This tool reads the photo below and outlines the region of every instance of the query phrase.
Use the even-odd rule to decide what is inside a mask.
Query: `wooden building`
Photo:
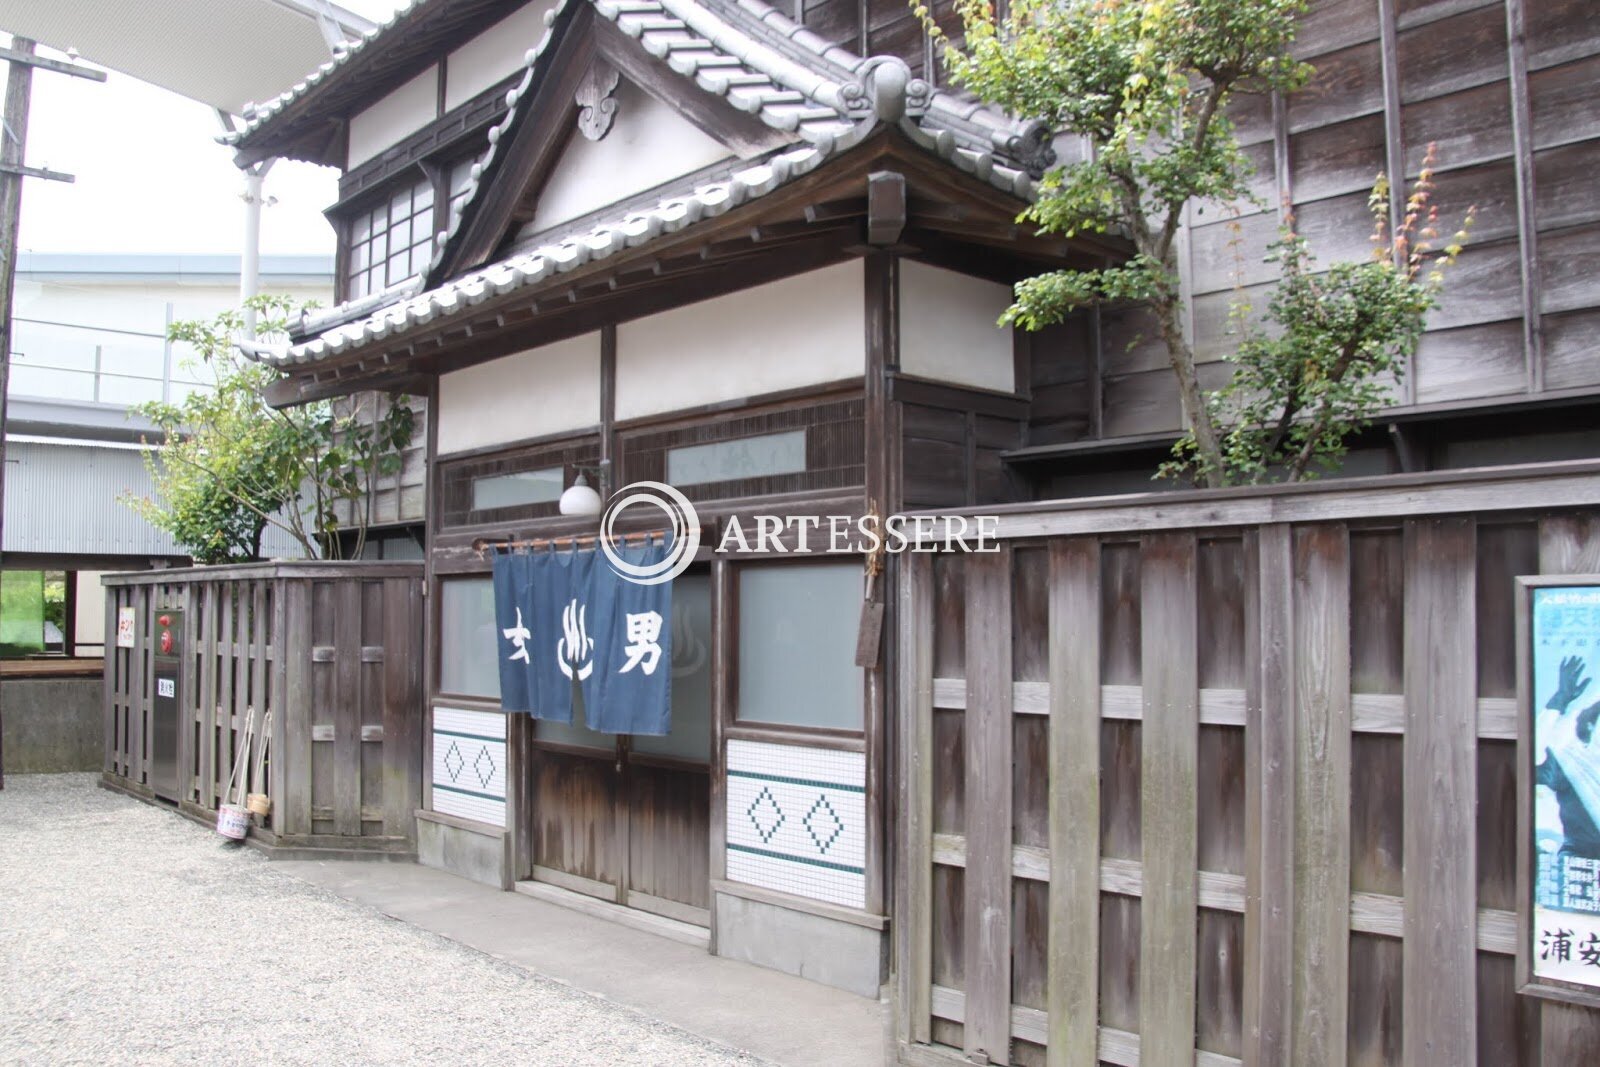
[[[962,939],[959,908],[930,936],[926,897],[895,902],[976,855],[906,853],[892,837],[896,819],[905,820],[918,687],[937,689],[942,665],[906,668],[913,615],[900,618],[874,667],[855,667],[855,636],[863,588],[861,560],[812,552],[732,556],[711,551],[728,519],[1011,504],[1141,487],[1178,429],[1177,394],[1136,308],[1083,315],[1033,337],[994,326],[1012,282],[1052,266],[1099,263],[1126,253],[1116,238],[1071,242],[1033,234],[1013,221],[1045,168],[1081,147],[942,88],[931,46],[899,0],[824,1],[776,10],[757,0],[426,0],[267,105],[231,138],[243,165],[282,155],[342,169],[341,200],[328,214],[339,233],[339,304],[302,322],[293,343],[258,355],[284,371],[274,403],[384,389],[428,398],[426,766],[432,766],[417,824],[422,861],[502,886],[573,902],[600,901],[718,951],[873,995],[894,970],[912,1059],[939,1044],[1001,1062],[1044,1042],[1036,1018],[988,988],[982,1027],[964,1034],[950,979],[904,942],[891,953],[889,919],[896,905],[919,935]],[[1267,204],[1286,197],[1322,257],[1367,254],[1366,193],[1377,171],[1414,172],[1427,143],[1438,141],[1446,216],[1476,202],[1481,222],[1393,409],[1351,458],[1350,473],[1408,472],[1598,455],[1600,289],[1586,265],[1599,238],[1600,29],[1579,0],[1322,0],[1305,20],[1300,49],[1319,71],[1311,86],[1288,100],[1244,99],[1239,123]],[[503,715],[498,700],[488,542],[593,533],[593,523],[561,517],[556,498],[581,473],[610,490],[647,478],[673,483],[695,502],[709,547],[675,586],[674,732],[667,738],[625,738]],[[1245,207],[1185,226],[1183,252],[1192,331],[1214,382],[1230,294],[1270,280],[1257,262],[1278,212]],[[1179,1033],[1142,1062],[1289,1062],[1245,1053],[1238,1004],[1215,1040]],[[929,573],[892,564],[875,595],[922,611]],[[1100,1058],[1141,1063],[1125,1023],[1102,1028]],[[1003,954],[983,956],[981,982],[1006,971]],[[970,935],[970,952],[995,950],[994,931]],[[1010,855],[1003,823],[984,860]],[[938,826],[901,823],[937,846]],[[946,738],[948,760],[980,742]]]

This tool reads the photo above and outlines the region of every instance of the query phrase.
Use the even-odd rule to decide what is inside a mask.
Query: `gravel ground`
[[[181,817],[97,788],[94,774],[10,776],[0,794],[0,1063],[209,1064],[227,1061],[281,1064],[510,1063],[619,1065],[754,1064],[756,1060],[329,894],[278,870],[252,850],[224,844],[214,833]]]

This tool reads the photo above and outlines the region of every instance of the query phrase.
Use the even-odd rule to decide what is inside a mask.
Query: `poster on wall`
[[[1600,578],[1580,577],[1521,579],[1523,598],[1522,654],[1525,683],[1522,716],[1523,840],[1529,890],[1519,958],[1524,960],[1524,992],[1600,1005],[1600,721]]]
[[[118,609],[116,639],[116,647],[123,648],[135,648],[136,609],[132,607],[122,607]]]

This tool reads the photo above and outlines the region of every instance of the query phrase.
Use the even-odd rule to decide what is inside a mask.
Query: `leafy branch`
[[[226,311],[212,320],[173,323],[169,338],[193,346],[211,377],[210,387],[192,392],[177,403],[155,402],[135,408],[161,431],[166,443],[154,447],[146,440],[145,462],[157,491],[155,498],[124,497],[125,502],[192,552],[200,563],[259,559],[262,535],[269,526],[283,530],[300,545],[307,558],[338,558],[342,512],[349,511],[356,529],[355,552],[359,556],[371,511],[368,502],[380,478],[397,473],[414,431],[413,413],[404,399],[374,397],[337,406],[323,401],[280,410],[265,403],[265,390],[277,377],[276,373],[237,354],[234,343],[246,326],[241,311]],[[257,316],[256,332],[263,337],[283,336],[298,307],[287,297],[259,296],[245,303]]]

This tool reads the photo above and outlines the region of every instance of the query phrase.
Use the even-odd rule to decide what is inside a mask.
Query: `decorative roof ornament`
[[[598,141],[604,138],[611,128],[618,109],[618,102],[614,95],[620,83],[620,73],[605,61],[596,59],[586,72],[576,88],[574,100],[580,109],[577,120],[578,129],[587,140]]]
[[[1021,125],[1016,132],[998,131],[993,138],[996,149],[1018,162],[1031,177],[1038,180],[1058,159],[1053,145],[1054,133],[1047,123],[1036,119]]]
[[[900,57],[879,55],[866,59],[858,69],[859,80],[840,87],[839,96],[847,114],[854,119],[874,119],[889,124],[897,124],[905,120],[913,120],[926,114],[933,92],[932,87],[923,79],[913,77],[908,64]]]

